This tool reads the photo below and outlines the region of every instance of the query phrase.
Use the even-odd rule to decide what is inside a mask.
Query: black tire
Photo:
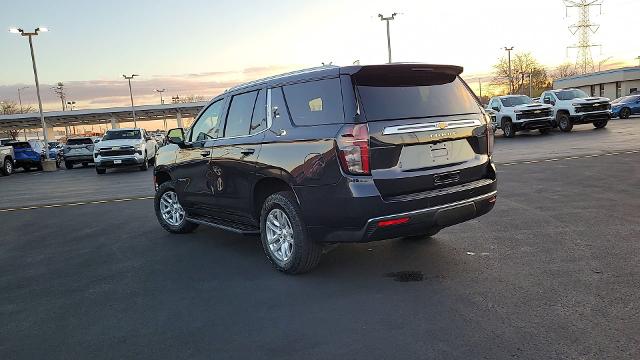
[[[149,162],[145,157],[143,164],[139,166],[140,171],[147,171],[149,167]]]
[[[69,170],[73,169],[74,164],[72,163],[74,162],[66,161],[65,162],[65,167],[68,171]]]
[[[598,120],[593,122],[593,126],[597,129],[601,129],[606,127],[608,123],[608,120],[604,119],[606,120]]]
[[[63,159],[61,157],[57,157],[56,160],[56,168],[58,168],[58,169],[62,167],[62,165]]]
[[[43,170],[43,166],[42,162],[40,162],[36,165],[36,169],[39,171],[42,171]]]
[[[296,199],[293,193],[289,191],[274,193],[266,199],[261,210],[260,222],[261,238],[263,249],[268,259],[277,270],[288,274],[298,274],[310,271],[319,263],[323,251],[323,247],[309,238],[306,226],[303,221],[300,208]],[[283,262],[273,255],[268,244],[266,224],[267,218],[270,212],[275,209],[279,209],[283,211],[291,224],[293,241],[293,246],[290,257]]]
[[[505,137],[509,138],[513,138],[515,136],[516,132],[515,128],[511,120],[504,120],[502,124],[502,129]]]
[[[573,126],[568,114],[564,113],[562,113],[558,115],[557,123],[558,121],[558,126],[562,132],[569,132],[572,130]]]
[[[96,167],[95,169],[97,174],[105,174],[106,172],[106,168],[102,168]]]
[[[89,163],[87,162],[82,162],[82,167],[86,167],[84,168],[88,167]]]
[[[31,171],[31,167],[29,166],[22,166],[24,172],[29,172]]]
[[[542,128],[544,129],[539,129],[540,134],[544,135],[549,134],[551,129],[549,128]]]
[[[630,109],[625,107],[626,108],[621,109],[619,114],[619,118],[622,119],[626,119],[630,117],[631,113]]]
[[[422,234],[416,235],[407,236],[403,238],[403,239],[411,241],[427,241],[429,240],[438,233],[442,229],[438,228],[433,228],[428,231]]]
[[[2,173],[2,175],[7,176],[11,175],[13,172],[13,162],[9,159],[5,159],[2,168],[0,169],[0,173]]]
[[[160,185],[157,190],[154,199],[154,203],[155,213],[159,223],[165,230],[171,233],[179,234],[183,234],[193,232],[199,225],[191,222],[186,219],[186,216],[183,220],[179,225],[172,225],[165,221],[161,214],[160,206],[160,202],[163,194],[170,191],[174,191],[175,188],[173,182],[169,181]]]

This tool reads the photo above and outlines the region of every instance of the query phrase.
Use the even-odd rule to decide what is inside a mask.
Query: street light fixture
[[[130,93],[131,104],[133,120],[134,124],[134,128],[137,128],[137,123],[136,119],[134,103],[132,93],[131,80],[135,77],[140,75],[136,74],[133,74],[129,76],[122,74],[123,78],[128,80],[128,82]]]
[[[378,18],[379,17],[381,21],[386,21],[387,40],[388,50],[388,63],[392,63],[391,52],[390,29],[390,21],[394,20],[397,13],[393,13],[391,16],[387,17],[383,16],[382,14],[378,14]]]
[[[155,89],[154,91],[160,94],[161,102],[161,104],[164,104],[163,95],[163,93],[167,90],[164,88],[162,89]]]
[[[71,111],[75,110],[74,109],[74,107],[76,103],[75,101],[67,101],[67,103],[65,104],[69,105],[70,112]]]
[[[504,50],[508,52],[508,68],[509,74],[510,94],[513,93],[513,79],[512,75],[511,56],[511,51],[513,51],[514,47],[512,46],[510,47],[504,47]]]
[[[28,88],[28,86],[24,86],[24,87],[17,88],[18,97],[20,109],[20,113],[24,112],[23,111],[22,103],[21,98],[21,91]]]
[[[48,32],[48,29],[45,27],[38,27],[32,32],[27,32],[20,28],[13,28],[9,29],[9,33],[19,34],[28,37],[29,44],[35,81],[37,95],[42,129],[43,129],[43,134],[44,140],[48,145],[48,138],[46,129],[46,125],[43,113],[43,110],[40,92],[39,82],[34,52],[33,45],[32,37],[37,35],[41,32]],[[44,153],[45,160],[49,160],[49,152],[45,150],[45,155]]]

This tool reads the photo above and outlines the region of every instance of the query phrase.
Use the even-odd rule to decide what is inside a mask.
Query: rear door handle
[[[211,152],[208,150],[204,150],[206,151],[201,151],[201,153],[200,153],[202,157],[205,157],[210,156]]]
[[[241,149],[241,154],[246,155],[250,155],[255,153],[255,149],[251,148]]]

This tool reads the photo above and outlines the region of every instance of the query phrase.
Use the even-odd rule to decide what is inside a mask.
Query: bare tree
[[[23,113],[33,112],[34,108],[31,106],[22,106],[22,110],[15,101],[2,101],[0,104],[0,115],[10,115],[14,114]],[[6,136],[16,140],[19,134],[20,129],[11,129],[4,132]]]
[[[522,94],[529,94],[529,74],[531,74],[531,78],[532,96],[539,96],[540,93],[550,87],[550,81],[546,70],[535,58],[532,54],[528,53],[517,53],[512,58],[511,66],[512,70],[511,72],[513,80],[514,92]],[[493,93],[498,94],[504,94],[509,92],[510,81],[509,76],[509,64],[507,58],[502,56],[494,66],[494,75],[491,84],[493,88]]]
[[[575,68],[574,64],[568,63],[564,63],[559,65],[558,65],[552,73],[552,75],[553,79],[557,79],[562,78],[573,76],[578,74],[578,73]]]

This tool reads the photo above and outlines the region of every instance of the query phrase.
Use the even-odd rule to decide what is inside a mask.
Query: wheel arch
[[[283,191],[289,191],[293,193],[299,205],[299,199],[294,189],[290,184],[290,183],[279,177],[266,177],[259,180],[254,186],[252,195],[253,213],[254,217],[259,220],[263,204],[269,196],[275,193]]]

